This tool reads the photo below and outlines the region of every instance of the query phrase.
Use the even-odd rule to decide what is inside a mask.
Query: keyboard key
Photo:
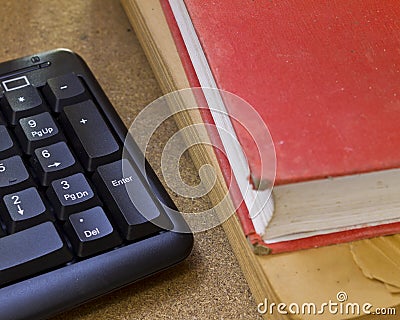
[[[75,252],[80,257],[86,257],[114,247],[121,244],[121,240],[108,219],[106,215],[101,207],[97,207],[78,213],[70,215],[65,228]]]
[[[12,125],[16,125],[19,119],[39,112],[45,111],[44,104],[42,99],[38,91],[35,87],[29,85],[22,88],[12,91],[8,91],[4,93],[5,99],[2,99],[2,105],[8,121]]]
[[[14,140],[9,133],[5,125],[0,125],[0,159],[6,158],[15,155],[19,155],[20,151],[16,144]]]
[[[52,222],[46,222],[33,227],[2,238],[0,238],[0,285],[11,282],[66,263],[73,259],[71,254],[62,240]]]
[[[119,159],[121,155],[121,149],[93,101],[89,100],[81,103],[65,107],[61,116],[61,120],[66,130],[65,131],[72,143],[72,145],[85,169],[89,171],[94,171],[99,165]]]
[[[35,186],[21,191],[4,196],[3,199],[6,209],[2,216],[9,233],[14,233],[41,223],[50,220],[51,217],[38,192]]]
[[[46,112],[24,118],[20,119],[18,124],[16,128],[16,134],[24,152],[29,155],[33,154],[34,149],[57,142],[63,140],[64,138],[57,125],[52,117],[49,112]]]
[[[2,229],[1,224],[0,226],[0,238],[6,235],[5,231]]]
[[[124,159],[98,167],[93,179],[103,199],[103,201],[115,215],[113,217],[121,230],[124,237],[128,240],[136,240],[147,236],[153,233],[160,231],[160,226],[168,226],[170,222],[166,215],[156,206],[155,202],[146,189],[128,160]],[[122,166],[124,166],[124,172],[122,172]],[[144,217],[141,212],[146,215]]]
[[[47,83],[43,89],[44,94],[52,108],[56,112],[61,112],[63,107],[69,105],[74,104],[89,98],[84,86],[78,77],[72,73],[64,75],[49,79],[48,79]]]
[[[58,218],[61,220],[66,220],[69,214],[85,210],[91,207],[101,206],[101,202],[95,194],[85,177],[82,173],[78,173],[58,180],[53,181],[47,191],[47,195],[54,208]]]
[[[32,186],[32,181],[30,176],[20,156],[14,156],[0,161],[0,195],[4,195],[19,190]]]
[[[40,182],[44,186],[50,185],[51,181],[76,173],[81,170],[79,163],[75,159],[65,142],[59,142],[48,146],[36,149],[31,161]]]

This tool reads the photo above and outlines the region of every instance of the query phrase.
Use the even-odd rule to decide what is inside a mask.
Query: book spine
[[[265,219],[262,218],[262,215],[258,215],[255,220],[257,223],[257,229],[253,222],[254,222],[250,216],[248,208],[242,200],[243,198],[238,185],[236,181],[234,181],[230,189],[231,197],[234,203],[236,210],[236,214],[239,220],[245,235],[254,252],[258,254],[267,254],[271,251],[261,237],[260,233],[264,231],[266,226]],[[177,23],[172,9],[168,0],[160,0],[165,16],[174,40],[183,66],[190,84],[193,87],[200,87],[201,85],[195,69],[191,61],[192,61]],[[218,148],[214,148],[218,162],[226,183],[229,185],[231,183],[230,178],[232,169],[229,162]],[[210,124],[215,125],[211,112],[202,110],[201,114],[204,122]],[[222,145],[219,135],[209,132],[210,138],[214,146],[215,145]]]

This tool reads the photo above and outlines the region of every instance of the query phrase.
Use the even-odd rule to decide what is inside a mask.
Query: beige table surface
[[[22,56],[60,47],[68,48],[80,54],[87,62],[124,121],[128,126],[142,108],[161,95],[160,90],[140,46],[118,0],[29,1],[25,0],[4,1],[0,0],[0,61],[4,61]],[[221,226],[207,232],[195,235],[195,247],[191,256],[184,262],[176,267],[98,299],[56,317],[55,319],[238,319],[257,319],[256,306]],[[183,172],[187,181],[195,181],[196,173],[189,159],[185,159]],[[176,205],[188,207],[192,204],[176,198]],[[174,131],[174,125],[171,121],[163,130]],[[157,148],[152,148],[149,157],[156,156]]]

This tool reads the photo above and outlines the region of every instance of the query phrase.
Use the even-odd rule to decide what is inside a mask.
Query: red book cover
[[[270,130],[276,150],[277,164],[276,185],[400,167],[400,25],[398,21],[400,9],[396,1],[332,2],[310,1],[272,1],[250,0],[214,1],[184,0],[185,4],[218,88],[234,93],[249,102],[259,113]],[[395,223],[269,245],[274,251],[285,251],[358,239],[377,235],[394,233],[399,230],[399,224]],[[161,0],[169,24],[189,80],[194,87],[200,85],[168,2]],[[262,180],[261,171],[252,144],[239,134],[239,140],[249,161],[249,165],[252,176]],[[254,233],[246,208],[239,208],[238,213],[246,235]],[[222,168],[228,164],[221,163]]]

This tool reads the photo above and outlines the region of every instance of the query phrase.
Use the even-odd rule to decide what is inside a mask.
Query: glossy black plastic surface
[[[153,236],[133,243],[129,243],[111,251],[80,261],[73,263],[43,274],[0,288],[0,319],[43,319],[139,280],[180,262],[190,254],[193,246],[193,237],[191,233],[176,233],[169,231],[163,231]],[[25,76],[33,86],[43,87],[47,79],[73,72],[83,79],[89,90],[120,141],[124,142],[127,130],[87,66],[79,56],[65,48],[55,50],[6,62],[0,64],[0,82],[10,86],[15,84],[6,81],[15,78]],[[150,166],[146,162],[146,175],[152,192],[163,202],[172,208],[176,208]],[[132,159],[138,163],[143,157],[134,143],[130,148]],[[176,216],[169,217],[174,225],[185,225],[184,220]],[[0,97],[4,95],[4,90],[0,86]]]

